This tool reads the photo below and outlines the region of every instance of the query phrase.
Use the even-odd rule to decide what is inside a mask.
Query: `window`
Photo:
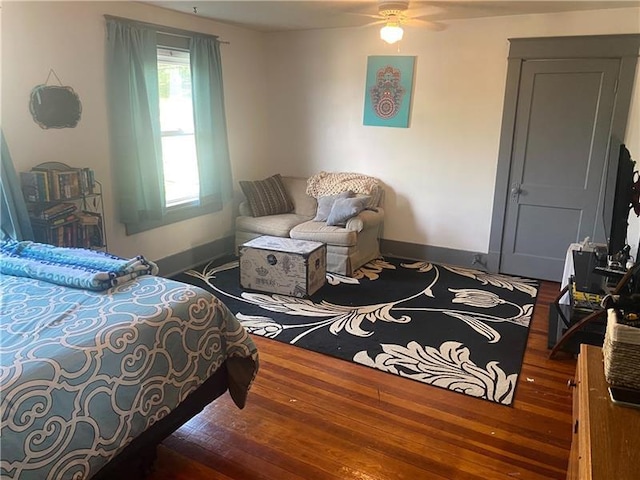
[[[157,53],[158,69],[159,97],[161,137],[165,195],[165,204],[167,208],[187,203],[197,202],[199,198],[199,185],[198,168],[195,139],[191,78],[190,57],[189,52],[171,49],[159,48]]]
[[[137,233],[221,210],[234,196],[226,128],[220,49],[220,40],[213,36],[107,16],[107,77],[111,146],[118,220],[124,224],[128,235]]]

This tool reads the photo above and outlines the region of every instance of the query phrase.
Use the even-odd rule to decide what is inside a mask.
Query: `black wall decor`
[[[61,86],[41,84],[33,88],[30,98],[30,111],[35,122],[43,129],[56,128],[72,128],[77,125],[81,117],[82,107],[79,97],[75,91],[69,86]],[[53,73],[57,77],[52,69],[49,74]]]

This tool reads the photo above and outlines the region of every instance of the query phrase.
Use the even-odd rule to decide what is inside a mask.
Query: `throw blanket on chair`
[[[357,173],[343,172],[327,172],[321,171],[308,179],[306,193],[316,199],[325,196],[338,194],[347,191],[351,191],[357,194],[371,195],[373,197],[379,196],[379,180],[373,177]]]
[[[37,279],[60,285],[98,291],[104,290],[124,283],[141,275],[154,275],[158,273],[157,265],[141,256],[130,259],[124,259],[104,252],[79,248],[71,248],[59,247],[27,241],[18,242],[10,240],[0,243],[0,273],[10,275]]]

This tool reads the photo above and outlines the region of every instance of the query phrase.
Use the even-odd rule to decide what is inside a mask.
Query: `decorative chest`
[[[239,252],[240,264],[240,286],[245,289],[281,294],[298,297],[310,296],[323,286],[326,280],[326,245],[322,243],[281,237],[261,236],[240,246]]]

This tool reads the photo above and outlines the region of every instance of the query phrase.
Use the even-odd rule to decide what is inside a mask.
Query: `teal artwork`
[[[415,58],[414,56],[368,56],[364,113],[364,125],[408,128]]]

